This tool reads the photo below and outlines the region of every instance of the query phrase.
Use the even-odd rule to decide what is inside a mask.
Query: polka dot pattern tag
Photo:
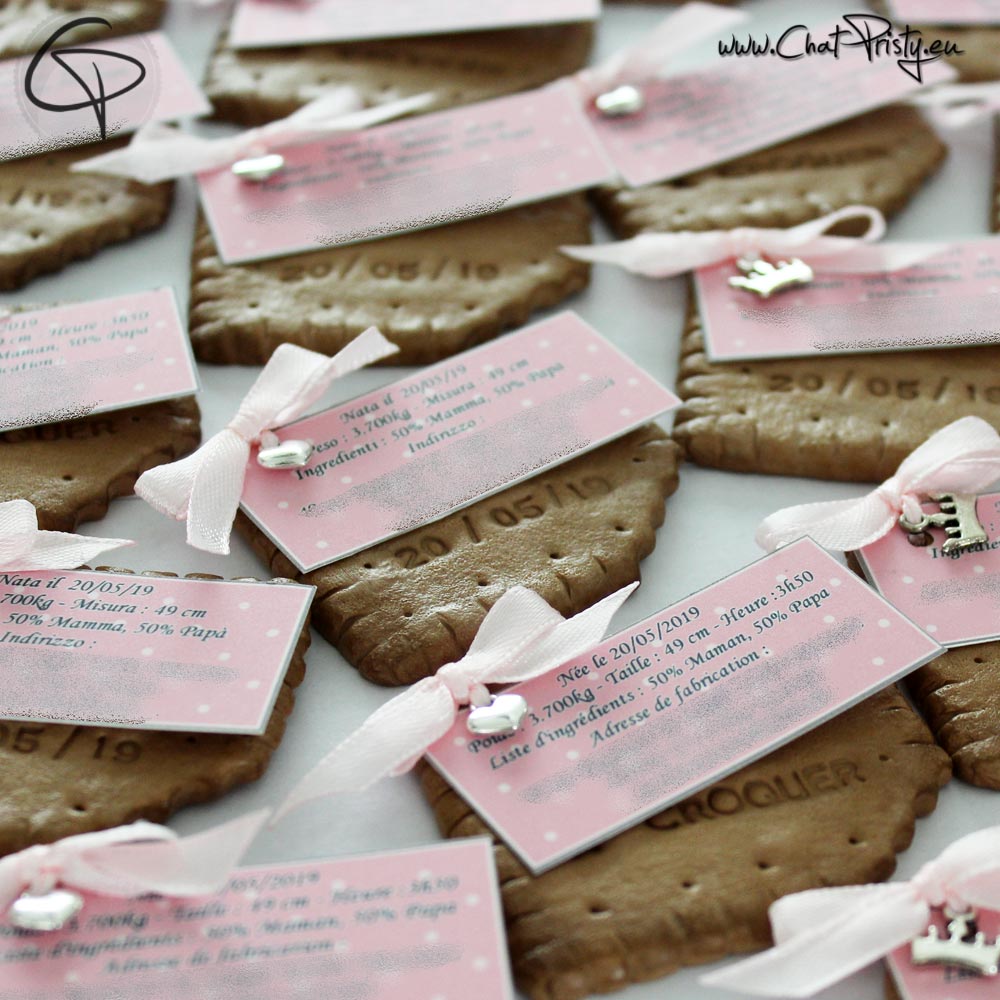
[[[799,540],[618,634],[552,673],[507,690],[526,699],[529,710],[519,732],[504,738],[470,735],[463,718],[428,752],[427,759],[503,838],[511,849],[536,875],[564,862],[811,729],[941,654],[940,646],[810,539]]]
[[[0,603],[12,609],[0,637],[3,677],[0,718],[14,722],[57,722],[71,725],[258,735],[264,732],[311,606],[313,588],[286,581],[275,582],[266,592],[257,583],[123,576],[107,573],[48,571],[0,574]]]

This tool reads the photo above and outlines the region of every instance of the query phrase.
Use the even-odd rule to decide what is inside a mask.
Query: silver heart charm
[[[493,696],[489,704],[472,708],[467,718],[467,727],[473,733],[479,735],[494,735],[511,734],[517,731],[528,709],[527,701],[521,696],[516,694],[502,694]]]
[[[601,94],[595,98],[594,103],[597,110],[605,117],[622,117],[638,113],[644,107],[644,98],[642,92],[636,87],[629,85],[623,85]]]
[[[257,458],[258,464],[265,468],[272,469],[299,468],[307,464],[315,448],[310,442],[301,440],[289,440],[270,447],[261,448],[258,452]]]
[[[267,179],[284,168],[285,160],[280,154],[270,154],[262,156],[242,159],[232,164],[231,172],[240,179],[255,182],[260,182]]]
[[[83,897],[74,891],[62,889],[55,889],[49,892],[41,894],[24,893],[10,905],[8,915],[11,923],[18,928],[33,931],[53,931],[61,929],[80,912],[84,902]]]

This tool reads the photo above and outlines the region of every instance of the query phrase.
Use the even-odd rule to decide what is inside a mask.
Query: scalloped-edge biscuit
[[[771,944],[767,907],[782,895],[815,887],[882,881],[894,871],[897,854],[910,846],[916,819],[931,812],[950,772],[948,759],[899,692],[891,688],[863,702],[819,728],[679,804],[540,876],[532,876],[495,835],[495,852],[515,981],[532,1000],[576,1000]],[[490,829],[429,765],[421,765],[421,778],[443,834],[450,837],[491,835]]]
[[[163,224],[169,212],[173,189],[172,181],[148,186],[132,180],[93,173],[70,173],[70,164],[128,143],[127,137],[83,147],[69,148],[0,163],[0,291],[19,288],[38,275],[59,270],[74,260],[91,256],[106,245],[121,242]]]
[[[590,211],[585,197],[578,193],[440,227],[346,247],[326,249],[248,264],[226,265],[219,258],[213,238],[204,220],[199,220],[193,252],[190,321],[190,336],[198,359],[214,363],[264,364],[280,343],[292,343],[332,356],[368,326],[376,325],[401,351],[385,360],[390,364],[427,364],[467,349],[526,322],[534,311],[553,306],[587,286],[590,267],[559,252],[560,245],[590,242]]]
[[[161,822],[184,806],[217,799],[233,788],[260,778],[281,741],[294,701],[294,690],[303,680],[310,632],[306,619],[265,732],[256,736],[0,722],[0,856],[76,834],[113,827],[142,819]],[[220,580],[224,578],[207,574],[188,574],[186,579]],[[139,575],[177,578],[176,573],[150,572]],[[283,583],[242,578],[241,582]]]
[[[301,574],[241,512],[236,525],[273,572],[317,587],[312,624],[368,679],[383,685],[407,684],[434,673],[441,665],[460,658],[468,649],[487,611],[514,584],[536,591],[563,615],[575,614],[639,577],[639,563],[655,546],[655,529],[663,522],[665,501],[677,488],[678,449],[657,426],[648,426],[423,527],[307,574]]]
[[[695,463],[721,469],[848,481],[881,482],[894,475],[901,461],[938,429],[965,415],[976,415],[1000,427],[1000,347],[984,347],[828,357],[713,363],[705,355],[701,321],[696,308],[690,304],[682,344],[677,393],[685,403],[675,415],[674,435]]]
[[[79,523],[103,518],[113,498],[131,493],[136,479],[149,468],[172,461],[195,449],[200,440],[200,412],[193,396],[18,430],[0,431],[0,502],[25,498],[36,506],[40,527],[49,530],[73,531]]]
[[[901,209],[943,159],[947,148],[914,107],[893,104],[827,128],[670,181],[638,188],[602,187],[593,192],[599,211],[620,238],[644,232],[792,226],[852,204],[870,205],[889,215]],[[837,233],[854,235],[844,228]]]
[[[593,40],[593,26],[588,22],[513,29],[262,49],[232,49],[224,32],[207,68],[204,86],[218,119],[245,125],[259,125],[286,116],[329,89],[347,84],[356,88],[369,106],[401,97],[429,93],[434,97],[427,110],[437,110],[535,88],[580,69],[586,63]]]

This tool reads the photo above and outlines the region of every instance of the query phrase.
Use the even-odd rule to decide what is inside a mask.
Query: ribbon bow
[[[187,542],[194,547],[218,554],[228,554],[232,524],[241,498],[251,448],[274,428],[294,420],[322,395],[334,379],[398,351],[376,328],[371,327],[331,358],[288,343],[279,345],[245,398],[233,420],[191,455],[177,462],[153,468],[139,477],[134,492],[158,511],[187,522]]]
[[[77,568],[104,551],[136,544],[131,540],[91,537],[55,531],[39,530],[36,510],[28,500],[18,499],[0,503],[0,571],[60,569]]]
[[[644,233],[627,240],[592,246],[562,246],[561,251],[571,257],[590,262],[615,264],[635,273],[653,277],[670,277],[725,261],[755,255],[764,255],[775,259],[801,255],[818,272],[863,273],[907,268],[941,250],[930,244],[891,244],[880,246],[868,246],[886,233],[885,218],[873,207],[856,205],[842,208],[829,214],[787,229],[742,227],[730,230],[684,231],[669,233]],[[824,234],[834,226],[847,220],[867,220],[868,228],[861,237],[828,236]]]
[[[434,100],[434,95],[427,92],[363,109],[361,95],[352,86],[340,86],[317,98],[288,117],[229,137],[209,139],[190,134],[160,123],[149,123],[138,130],[128,146],[74,163],[70,169],[79,172],[95,172],[131,178],[149,184],[230,165],[240,159],[260,156],[283,146],[307,142],[331,132],[362,129],[422,109]]]
[[[363,791],[385,776],[402,774],[411,769],[425,751],[451,729],[462,706],[470,703],[478,707],[490,701],[485,685],[516,683],[538,677],[594,647],[604,635],[611,618],[638,584],[632,583],[571,618],[565,619],[534,592],[518,585],[508,590],[487,613],[468,652],[459,660],[441,667],[435,675],[422,679],[378,709],[298,783],[277,810],[275,820],[282,818],[305,802],[331,795]]]
[[[814,995],[921,935],[929,925],[932,908],[946,906],[960,912],[975,907],[1000,910],[1000,827],[990,827],[959,839],[921,869],[910,882],[814,889],[786,896],[771,905],[769,912],[775,945],[772,949],[699,978],[702,984],[757,996],[802,998]]]
[[[115,897],[131,898],[153,893],[171,896],[200,896],[215,893],[224,887],[230,872],[269,816],[269,810],[259,810],[204,832],[180,839],[171,829],[142,820],[126,826],[68,837],[52,844],[35,846],[0,859],[0,912],[4,912],[21,893],[44,894],[59,886]]]
[[[806,534],[821,546],[837,551],[852,551],[873,543],[891,530],[902,513],[912,522],[921,520],[920,496],[935,492],[980,493],[1000,478],[1000,436],[990,424],[978,417],[968,416],[955,421],[934,433],[901,463],[896,474],[867,495],[857,499],[806,504],[780,510],[761,521],[755,538],[762,548],[770,552]]]
[[[573,77],[585,98],[592,99],[604,92],[622,84],[638,84],[668,74],[671,63],[678,55],[698,42],[726,30],[748,19],[748,15],[741,11],[723,8],[711,3],[690,2],[668,16],[638,44],[622,49],[600,64],[580,71]]]

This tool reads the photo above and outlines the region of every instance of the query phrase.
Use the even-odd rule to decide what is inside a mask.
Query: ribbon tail
[[[130,843],[87,852],[86,863],[95,878],[92,884],[78,886],[101,891],[101,884],[111,880],[130,887],[125,894],[156,892],[168,896],[199,896],[213,894],[224,888],[230,874],[270,816],[270,809],[255,811],[192,836],[139,843]]]
[[[947,489],[953,492],[977,493],[990,487],[1000,476],[1000,435],[991,424],[979,417],[969,416],[956,420],[935,432],[901,463],[896,474],[906,492],[917,492]]]
[[[127,146],[74,163],[70,169],[75,172],[92,172],[130,178],[148,185],[226,165],[239,157],[239,147],[233,138],[205,139],[159,123],[150,123],[139,129]]]
[[[184,520],[187,516],[189,500],[194,483],[212,438],[194,453],[180,460],[149,469],[140,476],[134,487],[135,494],[157,511],[178,520]]]
[[[928,243],[895,243],[861,244],[852,240],[852,245],[843,252],[827,255],[822,252],[805,254],[808,258],[807,262],[817,273],[877,273],[907,269],[941,253],[941,247]]]
[[[38,570],[76,568],[88,562],[96,556],[104,552],[134,545],[134,540],[94,537],[58,532],[40,531],[32,551],[13,568],[27,570]]]
[[[250,445],[232,431],[223,431],[203,447],[204,455],[193,482],[187,512],[187,542],[193,547],[217,554],[228,554],[232,527],[242,496],[250,453]]]
[[[616,265],[632,273],[658,278],[673,277],[731,256],[729,234],[712,232],[685,232],[672,233],[645,233],[626,240],[594,245],[569,245],[560,247],[561,252],[575,259],[592,263],[604,263]]]
[[[780,510],[764,519],[757,528],[755,539],[760,547],[770,552],[807,535],[822,547],[836,551],[854,550],[870,544],[887,533],[896,522],[896,515],[879,495],[874,492],[862,498],[806,504]]]
[[[297,390],[292,396],[292,401],[277,411],[267,425],[279,427],[297,418],[322,396],[331,383],[336,379],[398,352],[399,348],[386,339],[376,327],[370,327],[357,336],[335,355],[329,358],[291,345],[280,345],[279,352],[286,348],[309,355],[311,359],[304,359],[299,355],[278,358],[277,351],[269,364],[279,364],[293,363],[299,366],[297,374]],[[304,379],[301,373],[306,367],[305,361],[310,361],[312,368]]]
[[[826,920],[810,921],[804,916],[791,919],[794,929],[791,935],[771,949],[700,977],[699,982],[705,986],[725,988],[754,996],[792,998],[810,997],[876,961],[925,931],[930,915],[928,906],[905,884],[874,885],[810,891],[783,898],[777,905],[784,904],[787,918],[801,903],[806,910],[812,908],[814,894],[831,894],[821,905],[829,914]]]
[[[415,763],[427,748],[445,734],[454,722],[456,714],[455,702],[444,683],[435,676],[418,682],[386,703],[326,756],[295,785],[276,811],[272,826],[306,802],[339,794],[364,791],[382,778],[402,771],[405,765]]]
[[[13,567],[24,558],[28,557],[39,535],[36,508],[28,501],[21,498],[0,503],[0,567],[7,566]]]
[[[602,640],[614,615],[639,585],[636,581],[624,587],[572,617],[559,622],[530,647],[523,657],[499,661],[499,668],[482,677],[482,683],[511,683],[535,677],[554,669],[589,651]],[[519,627],[524,628],[525,615],[518,618]],[[544,600],[530,592],[548,608]]]

